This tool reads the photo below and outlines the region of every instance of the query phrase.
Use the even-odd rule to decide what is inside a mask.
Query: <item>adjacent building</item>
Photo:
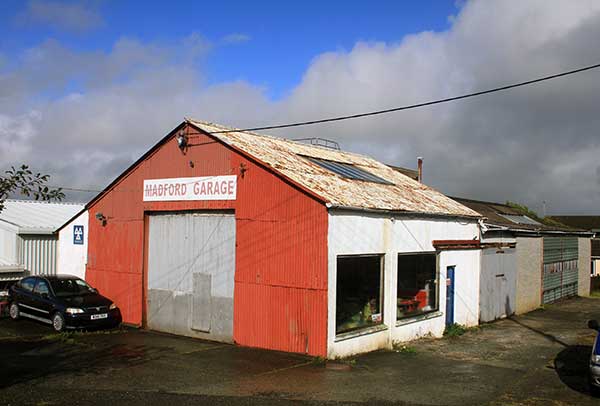
[[[559,225],[549,226],[541,223],[504,204],[460,198],[453,198],[457,201],[479,213],[485,218],[482,224],[482,256],[480,286],[480,321],[485,322],[511,315],[524,313],[564,298],[577,295],[588,296],[590,291],[590,240],[592,233]]]
[[[289,140],[235,130],[200,121],[188,120],[181,123],[85,206],[89,216],[86,279],[118,304],[126,322],[165,332],[236,343],[247,346],[336,358],[385,347],[425,335],[441,336],[447,324],[477,325],[479,318],[480,233],[478,213],[382,163],[365,156]]]
[[[65,221],[84,208],[82,204],[64,203],[55,203],[35,201],[15,200],[6,200],[4,209],[0,213],[0,280],[12,281],[21,277],[25,274],[54,274],[58,272],[58,265],[59,249],[58,236],[55,232]]]
[[[572,215],[568,216],[552,216],[549,218],[571,227],[586,230],[593,232],[595,236],[591,241],[591,276],[600,276],[600,216]]]

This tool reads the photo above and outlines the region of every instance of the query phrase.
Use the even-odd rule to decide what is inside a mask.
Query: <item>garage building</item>
[[[479,214],[383,164],[365,156],[264,135],[239,131],[187,119],[161,140],[87,205],[89,213],[88,253],[86,279],[120,306],[125,322],[161,331],[251,346],[334,358],[391,346],[424,335],[441,336],[447,323],[477,325],[479,317]]]
[[[539,307],[572,296],[588,296],[590,289],[590,240],[592,233],[563,226],[543,224],[525,215],[514,208],[504,204],[459,198],[453,198],[481,214],[484,218],[482,234],[482,260],[480,286],[480,321],[485,322],[512,315],[526,313]]]

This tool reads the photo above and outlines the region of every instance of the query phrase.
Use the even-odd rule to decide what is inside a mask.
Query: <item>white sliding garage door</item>
[[[506,248],[502,249],[494,248],[487,248],[482,251],[480,286],[480,322],[487,322],[512,315],[515,311],[516,297],[516,275],[517,271],[516,248]]]
[[[153,215],[149,216],[148,253],[148,273],[147,324],[150,329],[182,335],[206,338],[229,342],[233,341],[233,305],[235,258],[235,218],[233,214],[213,213],[178,213]]]

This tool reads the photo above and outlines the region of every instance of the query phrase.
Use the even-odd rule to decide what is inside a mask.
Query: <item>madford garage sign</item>
[[[170,201],[193,200],[236,200],[237,176],[233,175],[227,176],[198,177],[158,179],[144,180],[144,188],[143,201]]]

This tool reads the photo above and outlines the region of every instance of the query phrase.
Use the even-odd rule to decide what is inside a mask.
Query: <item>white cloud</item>
[[[110,52],[75,52],[51,40],[23,53],[15,69],[0,71],[0,161],[8,163],[34,163],[54,175],[53,184],[86,187],[105,185],[186,116],[244,127],[367,111],[441,98],[532,78],[598,62],[590,52],[600,37],[600,2],[594,1],[542,1],[500,1],[493,2],[477,1],[464,3],[447,31],[415,33],[392,43],[357,43],[351,50],[331,52],[316,56],[304,74],[301,82],[285,99],[275,102],[265,97],[265,89],[243,81],[207,86],[204,82],[201,63],[211,45],[196,33],[176,44],[149,44],[126,38],[119,40]],[[425,181],[449,194],[482,199],[519,201],[538,209],[544,199],[551,213],[600,213],[600,138],[597,134],[600,127],[600,89],[599,72],[593,71],[546,83],[454,103],[340,123],[271,132],[288,137],[318,136],[338,140],[343,148],[363,152],[393,164],[413,166],[419,154],[425,157]],[[75,80],[80,89],[66,96],[52,97]]]
[[[225,44],[237,44],[247,42],[251,40],[251,38],[249,35],[241,33],[231,33],[222,38],[221,42]]]
[[[47,25],[55,29],[79,32],[87,31],[95,29],[104,25],[104,21],[98,12],[81,4],[42,0],[30,0],[24,12],[17,16],[16,21],[19,25],[28,26],[42,24]]]

